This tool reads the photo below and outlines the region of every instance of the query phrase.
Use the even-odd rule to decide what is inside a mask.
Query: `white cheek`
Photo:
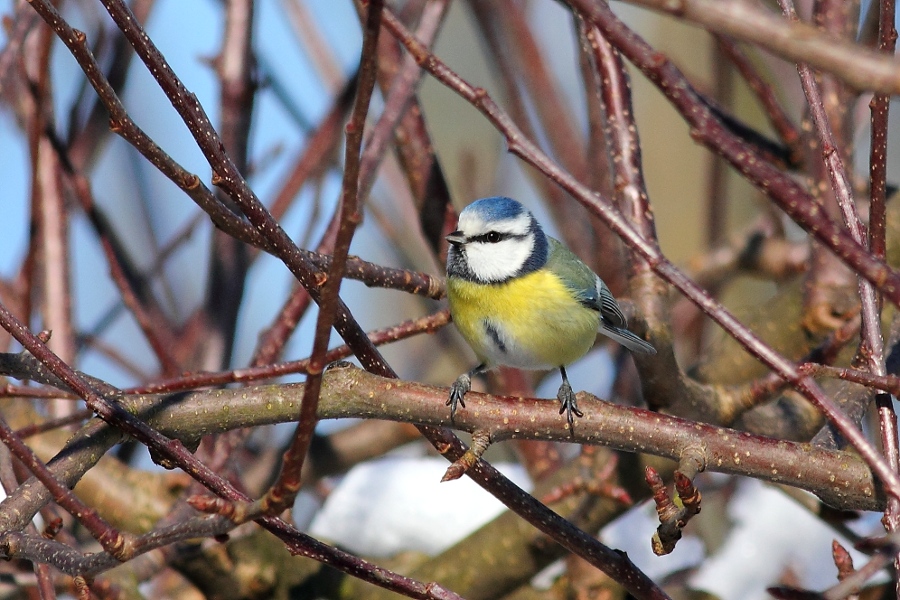
[[[466,246],[466,257],[471,271],[480,279],[487,281],[502,281],[516,274],[522,267],[531,253],[531,240],[508,239],[497,243],[471,243]]]

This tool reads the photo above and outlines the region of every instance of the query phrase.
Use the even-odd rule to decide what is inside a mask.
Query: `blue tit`
[[[447,261],[449,309],[456,326],[481,363],[453,383],[447,403],[453,417],[458,405],[465,407],[464,396],[471,389],[471,377],[499,365],[535,370],[559,368],[563,380],[557,395],[561,415],[565,410],[571,430],[574,416],[582,417],[564,367],[585,355],[592,346],[598,331],[634,352],[656,354],[654,347],[628,330],[626,321],[615,299],[603,281],[559,241],[546,235],[532,213],[517,201],[506,197],[491,197],[475,201],[460,212],[457,230],[446,237],[450,244]]]

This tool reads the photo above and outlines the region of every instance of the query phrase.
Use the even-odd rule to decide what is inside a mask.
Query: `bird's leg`
[[[452,422],[458,405],[465,408],[464,397],[467,392],[471,389],[471,378],[476,375],[483,373],[487,368],[485,363],[481,363],[470,371],[459,376],[453,384],[452,384],[449,397],[445,404],[450,406],[450,412]]]
[[[583,412],[577,408],[575,395],[568,380],[564,365],[559,367],[562,378],[562,383],[558,391],[557,396],[560,403],[559,415],[566,411],[570,432],[573,432],[574,416],[583,417]]]

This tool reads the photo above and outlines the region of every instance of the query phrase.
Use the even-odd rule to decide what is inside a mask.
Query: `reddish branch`
[[[886,255],[886,191],[888,119],[891,96],[876,92],[870,103],[871,114],[869,222],[868,243],[873,256],[883,259]],[[882,442],[886,456],[896,469],[900,463],[900,446],[896,416],[891,399],[879,397],[877,402]],[[878,51],[893,56],[896,44],[897,32],[895,28],[896,8],[894,0],[880,0],[879,5]],[[881,325],[879,321],[869,324],[868,348],[861,346],[860,351],[872,349],[872,355],[867,358],[876,367],[869,370],[882,376],[885,372],[883,347],[877,346],[880,336],[876,339],[874,329]],[[864,307],[870,316],[869,321],[881,317],[881,301],[867,286],[862,288]],[[900,504],[892,502],[884,518],[886,527],[893,532],[900,528]],[[895,558],[895,568],[900,565]]]
[[[72,285],[70,268],[69,213],[66,207],[58,160],[52,144],[45,132],[56,128],[49,68],[53,36],[51,31],[41,26],[26,40],[22,58],[24,75],[30,94],[23,99],[31,167],[31,221],[29,249],[35,259],[30,265],[31,294],[35,300],[43,323],[42,327],[57,332],[50,344],[68,362],[74,361],[77,352],[72,309]],[[51,402],[49,409],[54,415],[63,416],[71,410],[71,404]]]
[[[890,95],[879,93],[874,95],[870,103],[871,117],[870,166],[870,206],[869,225],[870,249],[876,257],[883,258],[886,253],[886,240],[885,236],[886,224],[885,212],[886,194],[888,117],[890,104]],[[895,27],[895,18],[896,8],[894,0],[880,0],[879,7],[878,50],[893,57],[896,44],[897,34]]]
[[[588,160],[589,185],[594,189],[612,195],[614,189],[613,185],[612,164],[614,158],[609,151],[606,130],[608,124],[602,91],[604,87],[601,76],[598,70],[591,37],[597,30],[578,16],[576,20],[579,43],[579,65],[584,83],[587,120],[587,144],[586,149]],[[592,252],[594,259],[592,265],[595,271],[602,274],[602,278],[615,296],[626,292],[628,271],[622,245],[617,236],[611,234],[606,226],[594,217],[594,248]]]
[[[401,120],[406,123],[407,110],[415,98],[415,89],[422,72],[410,59],[411,67],[405,64],[402,71],[388,83],[399,81],[399,85],[382,85],[390,90],[384,110],[369,138],[359,164],[360,198],[365,201],[387,147],[387,143]],[[282,214],[308,177],[323,168],[324,163],[337,147],[339,124],[350,104],[358,82],[358,74],[337,99],[334,106],[307,144],[293,171],[277,196],[270,212],[277,218]],[[273,324],[261,338],[252,362],[253,366],[267,365],[275,360],[311,302],[311,297],[302,287],[298,287],[290,295]],[[430,3],[423,19],[423,32],[427,39],[433,39],[446,11],[446,2]],[[316,252],[321,255],[331,251],[334,241],[327,233]],[[357,259],[350,257],[345,267],[344,276],[352,276]],[[426,276],[435,284],[434,294],[442,294],[443,282]],[[381,49],[385,38],[379,37],[379,63],[385,59]]]
[[[14,81],[18,67],[17,63],[21,60],[23,46],[28,35],[40,21],[37,15],[33,13],[26,3],[20,3],[16,8],[14,13],[9,22],[13,24],[12,30],[7,30],[5,46],[0,54],[0,94],[5,95],[10,94],[10,88],[16,85]]]
[[[591,458],[600,450],[595,447],[585,446],[577,460],[585,466],[584,473],[589,473],[589,478],[580,475],[569,479],[564,483],[541,496],[541,501],[549,505],[579,493],[586,492],[592,495],[608,498],[624,506],[632,506],[634,502],[626,489],[616,484],[614,479],[618,465],[618,454],[609,452],[608,457],[601,470],[597,471],[587,468],[591,462]]]
[[[657,243],[655,225],[644,178],[640,141],[636,123],[634,119],[630,80],[619,52],[593,27],[587,31],[587,37],[594,54],[594,61],[601,83],[601,96],[606,113],[605,137],[608,141],[614,177],[613,186],[616,204],[639,234],[650,243]],[[634,267],[636,273],[647,267],[643,265]]]
[[[246,175],[248,168],[248,144],[256,90],[252,44],[254,21],[254,0],[232,0],[224,6],[225,18],[221,49],[214,62],[219,81],[220,125],[218,129],[223,150],[230,158],[236,171]],[[227,367],[231,362],[238,315],[243,299],[247,273],[250,267],[250,249],[240,240],[221,230],[214,230],[212,234],[207,283],[202,308],[196,314],[205,333],[193,345],[196,364],[205,369],[219,369]],[[230,210],[236,209],[223,190],[217,190],[217,198]]]
[[[801,371],[811,375],[826,375],[847,379],[829,370],[827,366],[836,360],[840,351],[858,336],[861,321],[857,317],[850,319],[841,327],[829,334],[822,343],[810,352],[799,361]],[[731,406],[723,406],[722,413],[730,417],[723,422],[730,425],[742,414],[770,400],[787,387],[787,383],[774,373],[768,373],[760,379],[746,384],[740,385],[735,392],[724,396],[731,399]],[[869,377],[871,373],[852,370],[853,374],[860,374]],[[865,385],[872,385],[871,379],[867,382],[858,381]],[[882,385],[890,378],[880,378]]]
[[[309,358],[299,360],[258,366],[215,373],[197,373],[167,380],[158,381],[126,390],[129,393],[150,394],[217,386],[233,383],[246,383],[270,379],[291,374],[306,374],[309,362]],[[450,322],[449,311],[445,309],[432,315],[408,321],[383,329],[374,331],[368,334],[373,344],[377,346],[405,339],[424,332],[433,333]],[[353,355],[352,349],[345,344],[327,352],[325,362],[330,363]]]
[[[769,51],[794,62],[804,62],[817,69],[834,74],[858,90],[869,90],[887,93],[900,93],[900,72],[897,61],[868,49],[825,33],[807,24],[786,21],[759,4],[739,0],[631,0],[629,2],[671,14],[687,21],[700,25],[713,32],[729,35],[740,40],[755,43]],[[580,8],[607,6],[602,0],[576,0]]]
[[[136,320],[162,368],[163,374],[173,375],[181,370],[172,354],[175,345],[174,334],[161,309],[155,301],[149,285],[129,259],[125,246],[106,216],[95,203],[89,181],[73,165],[65,148],[57,139],[53,145],[58,154],[62,173],[93,227],[105,256],[111,277],[118,290],[123,303]]]
[[[802,164],[801,134],[780,103],[772,86],[764,80],[737,42],[725,35],[715,35],[720,50],[729,58],[759,101],[770,123],[777,133],[782,142],[790,149],[791,163],[797,165]]]
[[[866,583],[889,563],[892,552],[896,553],[897,549],[894,543],[889,542],[878,545],[876,554],[867,563],[857,570],[846,573],[847,563],[837,565],[840,570],[843,566],[844,577],[839,575],[840,583],[821,593],[787,587],[774,587],[767,590],[773,597],[788,600],[798,599],[803,600],[809,599],[818,600],[843,600],[849,598],[853,598],[862,591]],[[835,551],[835,562],[843,561],[838,555],[839,551]]]

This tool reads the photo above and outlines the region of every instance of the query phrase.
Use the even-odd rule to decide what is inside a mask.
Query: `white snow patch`
[[[370,556],[390,556],[402,551],[415,550],[434,555],[455,543],[500,514],[505,508],[500,502],[466,477],[441,484],[441,478],[450,463],[439,457],[414,458],[392,457],[360,464],[351,469],[331,493],[309,527],[311,535],[329,540],[350,551]],[[496,468],[518,485],[530,491],[531,483],[524,468],[514,464],[493,464]]]
[[[730,600],[753,600],[769,598],[766,588],[777,584],[781,576],[789,567],[798,578],[801,587],[821,592],[837,583],[837,570],[833,562],[831,551],[832,540],[837,539],[851,554],[856,568],[866,563],[869,559],[852,548],[852,544],[779,490],[750,479],[742,479],[729,507],[729,515],[736,523],[719,551],[709,557],[690,580],[691,586]],[[880,575],[869,582],[885,581],[884,577]]]

